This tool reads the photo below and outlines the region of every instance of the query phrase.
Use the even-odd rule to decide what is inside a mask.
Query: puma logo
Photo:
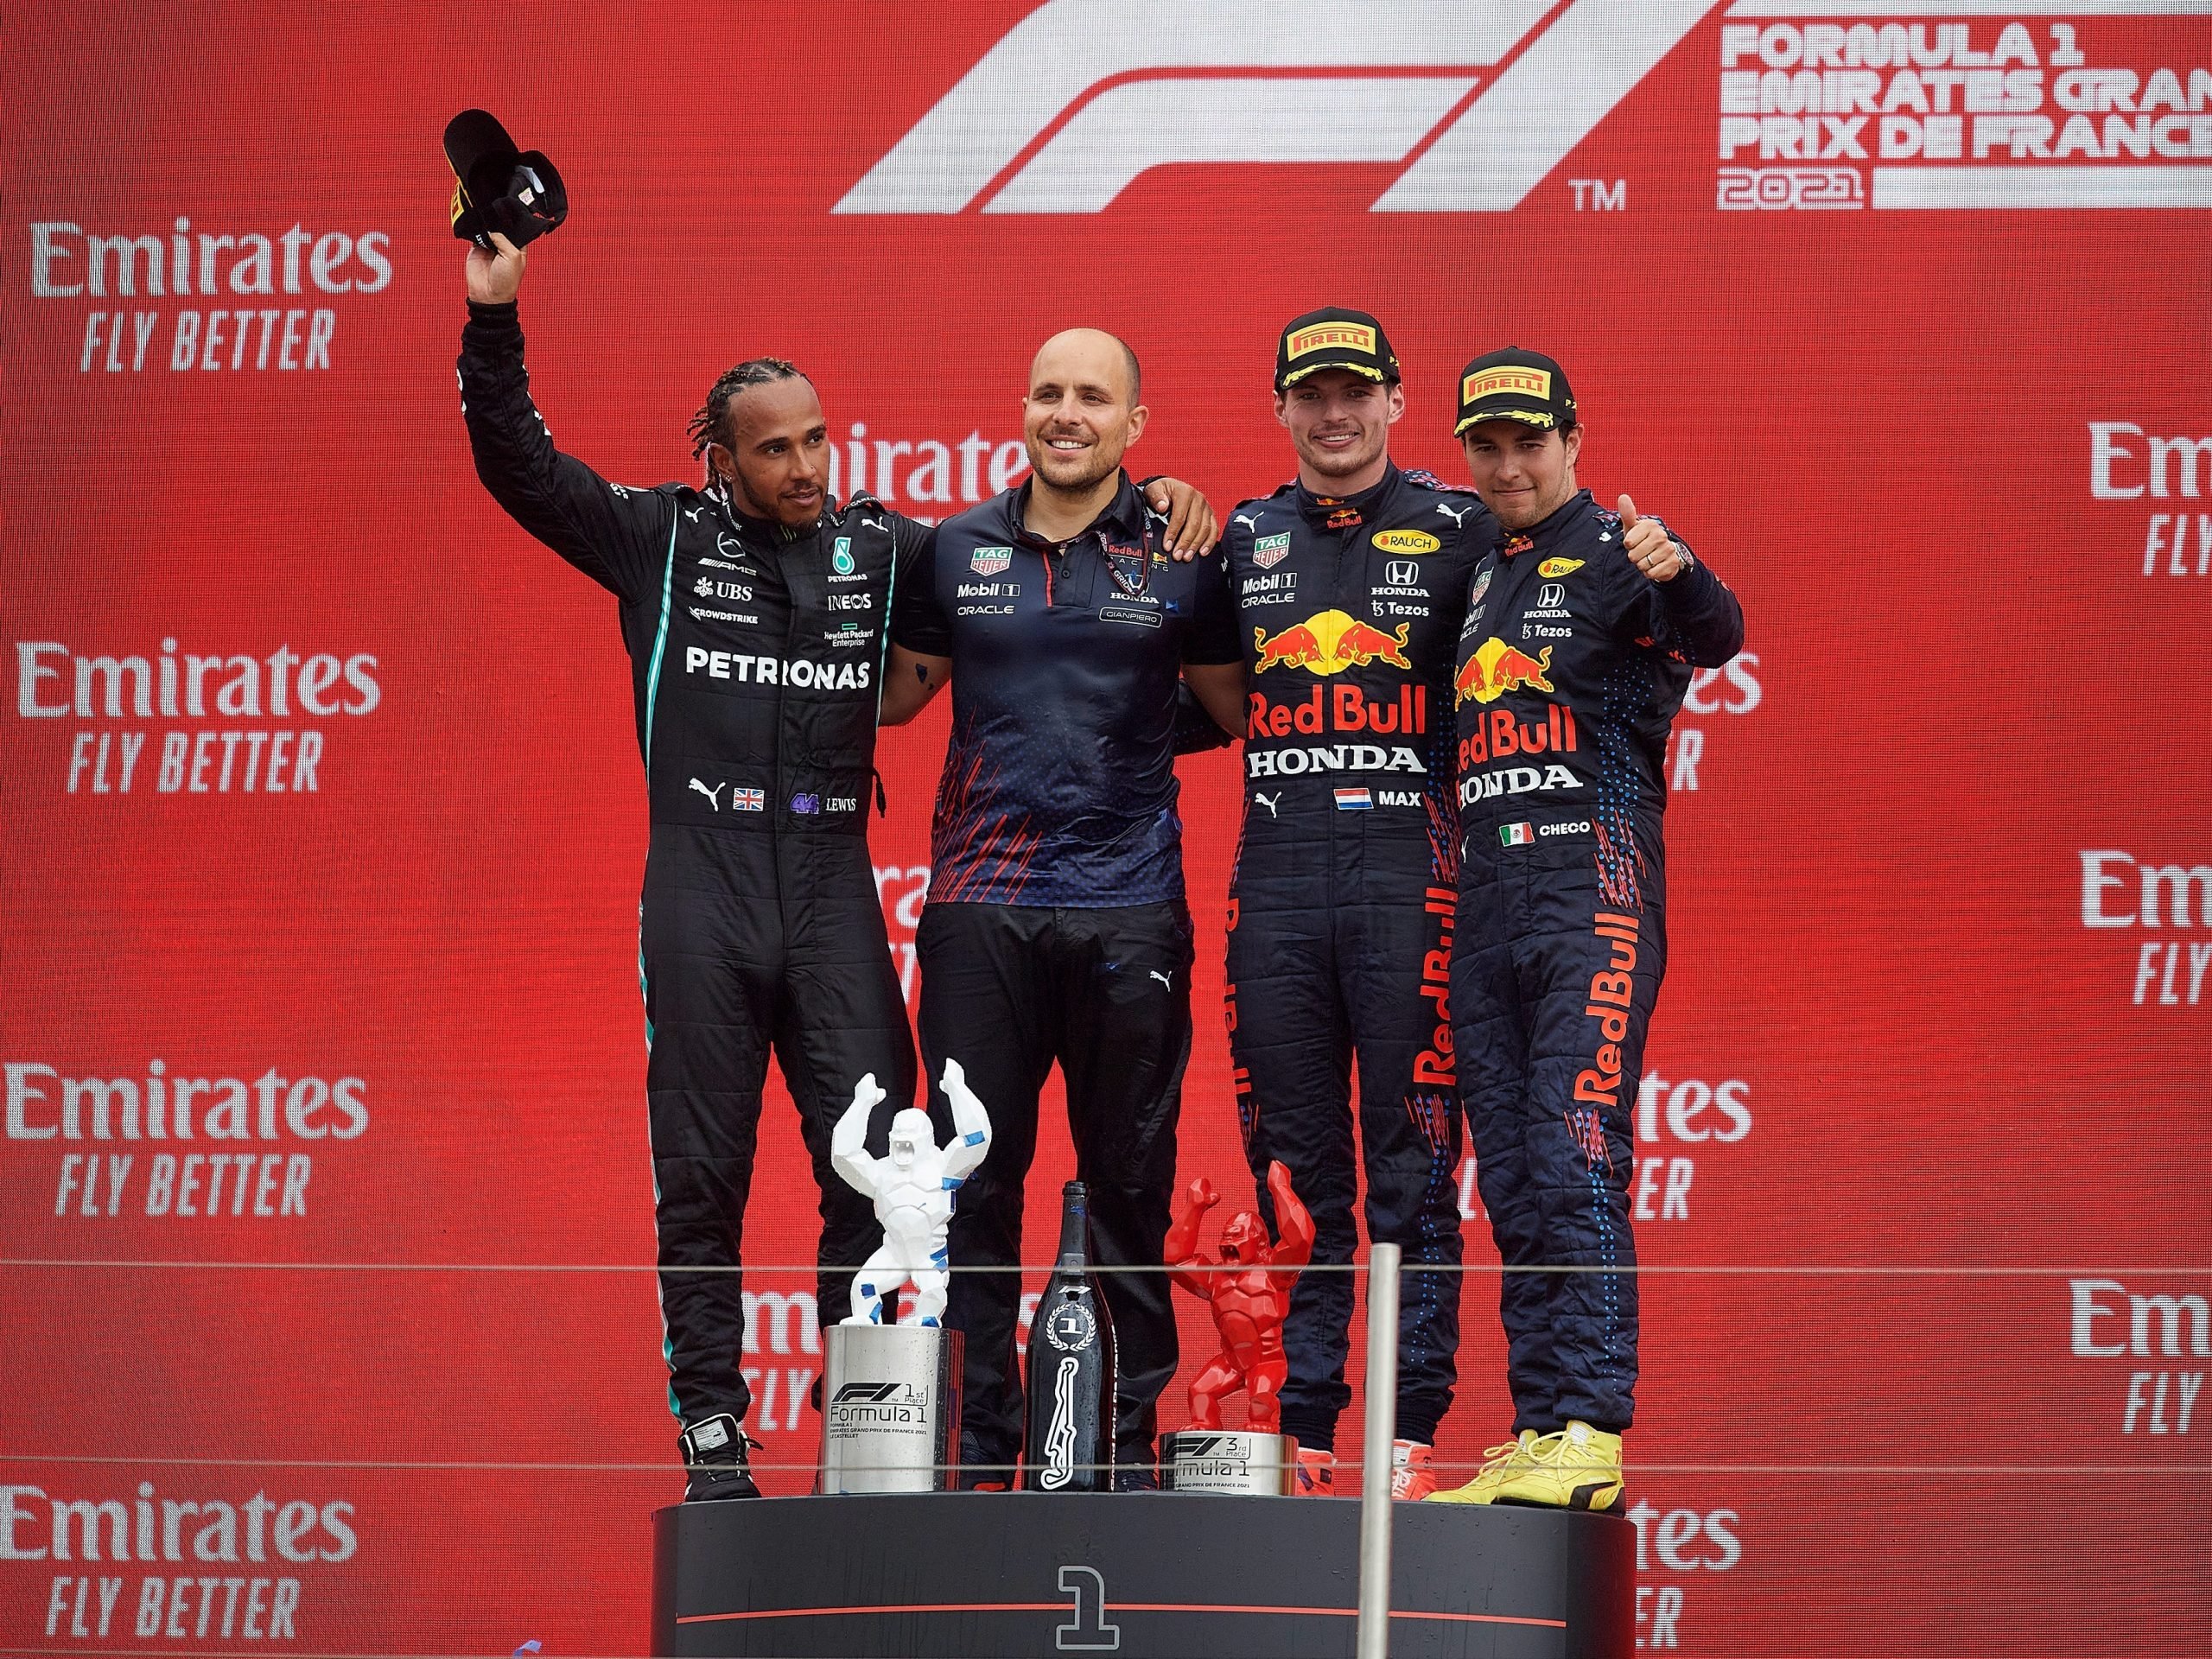
[[[860,521],[863,526],[872,528],[880,531],[887,531],[887,526],[883,520],[863,518]]]
[[[696,524],[699,518],[701,510],[697,509],[686,510],[685,517],[691,522]]]
[[[1157,970],[1149,970],[1149,977],[1159,981],[1172,992],[1172,980],[1170,976]]]
[[[1274,796],[1271,797],[1255,792],[1253,797],[1254,803],[1267,806],[1270,812],[1271,819],[1279,818],[1278,806],[1281,791],[1278,791]]]
[[[1461,524],[1467,513],[1472,511],[1471,505],[1455,511],[1447,505],[1439,504],[1436,509],[1440,514],[1451,518],[1456,525]]]
[[[1249,515],[1239,513],[1233,516],[1232,524],[1242,524],[1256,531],[1260,529],[1259,520]]]
[[[717,784],[711,790],[694,776],[689,781],[690,788],[705,796],[718,813],[720,805],[718,797],[721,789],[727,787],[726,784]]]

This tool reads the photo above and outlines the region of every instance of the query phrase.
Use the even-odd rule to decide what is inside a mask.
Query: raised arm
[[[966,1086],[963,1070],[956,1060],[947,1058],[943,1071],[942,1087],[950,1108],[955,1130],[955,1139],[944,1151],[944,1177],[949,1184],[957,1185],[982,1163],[990,1148],[992,1130],[983,1103]]]
[[[1668,646],[1693,666],[1711,668],[1723,666],[1741,651],[1745,636],[1744,617],[1737,597],[1700,558],[1656,519],[1638,514],[1630,496],[1621,495],[1618,509],[1624,525],[1624,550],[1633,569],[1647,580],[1659,598]]]
[[[498,254],[471,246],[466,265],[469,313],[457,366],[464,414],[478,476],[495,500],[524,530],[629,603],[658,590],[672,537],[677,505],[662,493],[611,484],[583,462],[558,450],[531,395],[516,299],[527,256],[497,236]]]
[[[864,1150],[874,1108],[888,1096],[878,1085],[872,1072],[860,1078],[851,1102],[833,1128],[830,1160],[842,1179],[867,1197],[874,1197],[879,1161]]]
[[[1169,1268],[1171,1281],[1191,1294],[1209,1300],[1213,1288],[1206,1274],[1180,1270],[1209,1264],[1204,1262],[1198,1250],[1199,1230],[1205,1213],[1218,1202],[1218,1195],[1208,1179],[1201,1175],[1190,1182],[1185,1197],[1179,1202],[1162,1247],[1163,1262]]]

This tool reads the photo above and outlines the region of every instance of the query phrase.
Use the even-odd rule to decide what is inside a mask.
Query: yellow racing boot
[[[1617,1509],[1624,1494],[1621,1436],[1571,1421],[1564,1430],[1536,1440],[1499,1483],[1490,1501],[1493,1503],[1603,1512]]]
[[[1529,1448],[1539,1440],[1535,1429],[1523,1429],[1516,1440],[1484,1449],[1484,1461],[1473,1479],[1461,1488],[1430,1493],[1425,1501],[1446,1503],[1488,1504],[1494,1501],[1497,1492],[1510,1473],[1517,1470]]]

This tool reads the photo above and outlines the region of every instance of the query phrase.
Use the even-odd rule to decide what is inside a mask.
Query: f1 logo
[[[1055,1647],[1061,1651],[1116,1651],[1120,1647],[1119,1626],[1104,1622],[1106,1602],[1103,1574],[1091,1567],[1079,1565],[1061,1565],[1058,1571],[1058,1586],[1062,1593],[1073,1599],[1072,1618],[1056,1628]]]
[[[1386,580],[1391,586],[1412,586],[1417,583],[1418,566],[1414,560],[1392,560],[1386,564]]]
[[[1372,207],[1382,212],[1507,212],[1518,205],[1695,26],[1713,0],[1382,0],[1359,6],[1314,0],[1050,0],[1015,24],[836,205],[844,213],[1098,213],[1148,168],[1181,163],[1409,163]]]

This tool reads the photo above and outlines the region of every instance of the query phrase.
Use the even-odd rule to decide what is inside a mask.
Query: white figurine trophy
[[[886,1157],[874,1157],[864,1147],[874,1108],[887,1097],[872,1074],[862,1077],[832,1134],[831,1160],[842,1179],[872,1200],[884,1239],[854,1277],[849,1317],[827,1332],[821,1490],[826,1493],[949,1491],[957,1459],[960,1413],[961,1335],[941,1326],[949,1290],[947,1231],[957,1189],[987,1156],[992,1135],[988,1116],[957,1061],[946,1059],[941,1081],[956,1126],[953,1140],[939,1147],[927,1112],[909,1107],[893,1116]],[[912,1319],[899,1322],[897,1298],[909,1283],[916,1292]]]

